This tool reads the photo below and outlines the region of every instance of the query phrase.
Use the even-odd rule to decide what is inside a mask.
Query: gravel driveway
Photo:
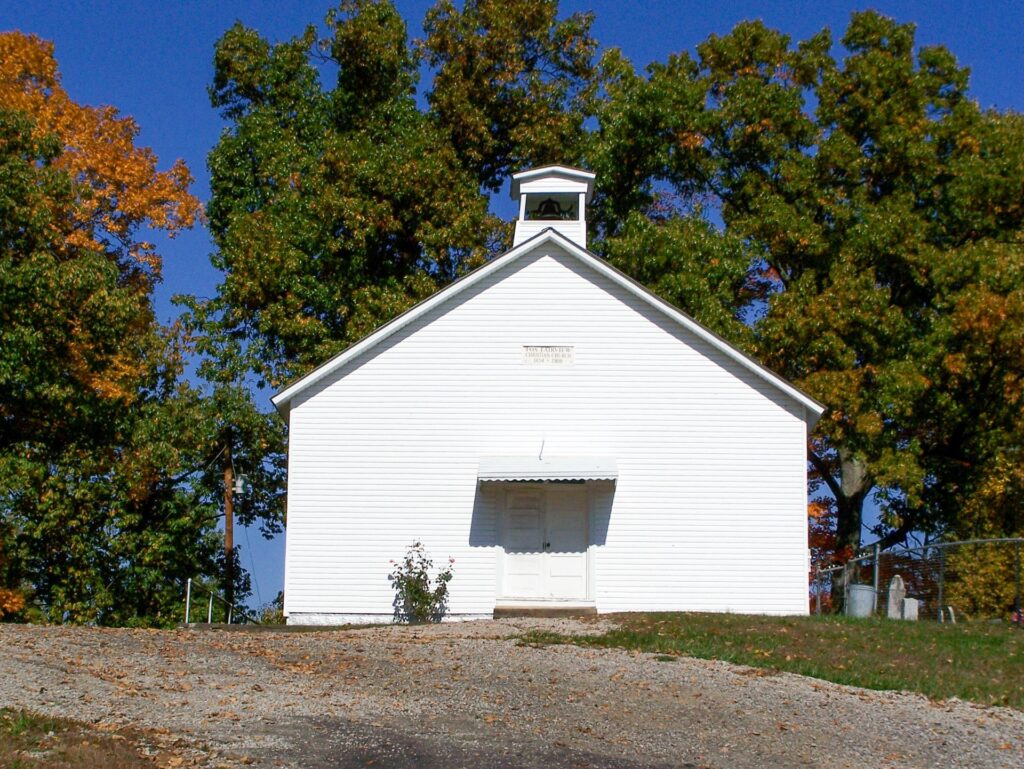
[[[500,620],[415,628],[392,627],[307,633],[152,631],[0,625],[0,706],[24,708],[98,724],[102,728],[138,727],[199,766],[320,767],[510,767],[522,768],[747,767],[1014,767],[1024,766],[1024,713],[951,701],[937,704],[913,694],[868,691],[789,674],[773,674],[718,662],[687,659],[663,663],[651,655],[563,646],[535,648],[518,644],[513,637],[527,629],[578,630],[596,628],[563,620]]]

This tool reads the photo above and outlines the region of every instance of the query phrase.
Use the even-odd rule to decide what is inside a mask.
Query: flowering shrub
[[[423,544],[417,541],[410,545],[404,558],[400,563],[390,561],[394,568],[388,578],[396,594],[393,602],[395,621],[413,623],[440,622],[447,611],[448,593],[448,584],[453,577],[452,568],[455,559],[450,558],[446,568],[438,572],[432,581],[430,576],[434,565],[426,554]]]

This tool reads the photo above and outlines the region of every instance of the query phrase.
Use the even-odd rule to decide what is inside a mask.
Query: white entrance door
[[[554,484],[540,485],[512,485],[507,492],[505,526],[505,562],[503,588],[504,597],[528,600],[585,600],[587,596],[587,526],[588,512],[586,486],[579,484]]]

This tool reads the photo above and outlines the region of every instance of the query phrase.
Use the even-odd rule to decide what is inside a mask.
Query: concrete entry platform
[[[592,605],[570,606],[561,605],[557,606],[499,606],[494,609],[493,619],[512,618],[568,618],[597,616],[597,609]]]

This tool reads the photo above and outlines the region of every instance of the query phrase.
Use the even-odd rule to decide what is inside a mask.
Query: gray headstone
[[[919,601],[914,598],[904,598],[902,601],[902,610],[901,615],[903,620],[907,620],[914,621],[918,620]]]
[[[888,592],[887,613],[888,618],[893,619],[900,619],[902,616],[903,601],[906,595],[906,590],[904,582],[901,576],[897,574],[892,579],[889,584]]]

